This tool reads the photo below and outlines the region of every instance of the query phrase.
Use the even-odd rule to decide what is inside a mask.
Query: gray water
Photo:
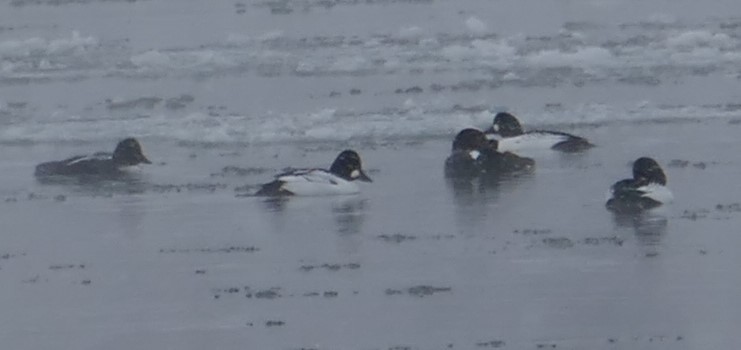
[[[737,2],[599,1],[291,1],[279,2],[177,1],[15,1],[0,3],[0,285],[0,342],[8,349],[630,349],[730,349],[739,346],[741,280],[736,272],[741,190],[735,181],[741,172],[738,95],[741,36]],[[536,152],[537,172],[492,186],[453,186],[443,178],[442,166],[455,132],[464,127],[486,127],[495,112],[507,109],[519,115],[528,128],[547,127],[586,136],[599,147],[578,155]],[[345,148],[357,149],[374,183],[364,184],[360,195],[272,201],[245,195],[285,167],[326,166]],[[45,183],[32,178],[34,164],[81,153],[112,149],[120,137],[138,136],[153,163],[125,182]],[[609,185],[630,175],[630,162],[643,154],[657,158],[667,173],[676,203],[639,217],[614,216],[603,207]]]

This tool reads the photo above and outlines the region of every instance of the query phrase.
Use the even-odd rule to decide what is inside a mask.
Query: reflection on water
[[[645,212],[627,213],[613,212],[613,220],[617,228],[632,228],[639,243],[644,246],[656,246],[660,244],[662,239],[666,235],[668,224],[668,219],[662,213],[655,211],[643,211]]]
[[[120,225],[125,235],[130,238],[138,238],[142,233],[141,224],[148,211],[142,199],[137,197],[128,197],[125,201],[121,202],[118,214]]]
[[[36,177],[36,181],[40,184],[46,186],[57,186],[67,188],[75,193],[87,196],[110,196],[118,194],[139,194],[144,193],[147,189],[147,183],[141,178],[139,174],[123,173],[112,176],[101,177],[99,176],[48,176]]]
[[[477,204],[487,201],[491,198],[496,198],[497,194],[503,189],[516,185],[531,177],[532,173],[523,173],[521,174],[509,174],[493,175],[491,174],[479,176],[451,177],[446,178],[448,186],[453,192],[455,198],[459,205],[468,205]]]
[[[587,154],[589,152],[557,152],[558,158],[558,163],[561,167],[568,168],[578,168],[586,166],[589,166]]]
[[[286,232],[286,226],[289,222],[285,217],[286,210],[291,199],[287,197],[268,197],[264,198],[259,198],[260,205],[269,216],[271,224],[272,223],[274,232]]]
[[[454,178],[447,178],[448,189],[452,190],[457,207],[474,207],[486,202],[489,197],[495,196],[500,185],[499,181],[496,181],[479,177],[467,178],[458,177]]]
[[[352,197],[337,198],[332,204],[332,210],[337,228],[337,232],[341,234],[354,234],[360,232],[365,219],[365,215],[367,210],[367,199]]]
[[[112,197],[118,195],[144,194],[152,185],[144,181],[139,173],[122,173],[109,176],[46,176],[36,177],[36,181],[41,185],[60,188],[72,194],[87,197]],[[113,207],[105,206],[103,210],[118,210],[118,226],[123,230],[124,234],[130,238],[135,238],[141,234],[141,224],[148,211],[140,196],[121,196],[119,200],[110,201]]]
[[[289,198],[287,197],[281,196],[279,197],[269,197],[261,201],[265,209],[270,212],[282,213],[286,208]]]
[[[486,176],[460,177],[450,177],[446,178],[447,187],[452,191],[455,207],[455,211],[459,226],[467,227],[474,223],[482,222],[488,215],[491,208],[489,204],[496,202],[502,192],[521,183],[526,179],[531,177],[529,173],[523,174],[507,174],[496,176],[490,174]]]
[[[290,198],[292,197],[272,197],[263,199],[261,202],[266,211],[273,214],[276,218],[276,224],[280,226],[279,230],[283,229],[283,224],[288,220],[287,215],[296,210],[312,212],[316,210],[327,211],[331,212],[333,217],[336,228],[336,232],[342,234],[352,234],[360,232],[362,228],[368,208],[368,203],[367,199],[352,195],[352,196],[310,197]]]

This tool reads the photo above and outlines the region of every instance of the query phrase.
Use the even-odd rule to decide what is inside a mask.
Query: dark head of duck
[[[339,154],[333,163],[330,168],[330,172],[341,177],[346,180],[350,181],[357,180],[368,182],[372,182],[372,180],[366,175],[362,169],[362,165],[360,157],[357,152],[350,150],[345,150]]]
[[[151,164],[151,161],[144,155],[140,143],[134,138],[127,138],[119,142],[115,150],[114,150],[112,158],[115,163],[122,166],[133,166],[142,163],[147,164]]]
[[[524,132],[521,125],[518,120],[515,116],[509,113],[505,112],[498,112],[493,121],[492,126],[486,131],[489,133],[493,133],[501,135],[503,137],[509,137],[521,135]]]
[[[634,180],[650,183],[656,183],[662,185],[666,185],[667,181],[667,177],[659,165],[654,159],[647,157],[641,157],[634,162],[632,171]]]
[[[491,148],[496,149],[496,141],[493,143],[487,139],[485,134],[479,130],[472,128],[468,128],[459,132],[454,139],[452,145],[452,151],[462,151],[481,150],[487,148]]]

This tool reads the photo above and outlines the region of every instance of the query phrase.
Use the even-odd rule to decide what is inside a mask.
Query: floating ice
[[[482,35],[486,33],[487,29],[488,29],[486,24],[481,20],[477,18],[472,16],[473,17],[469,17],[466,21],[465,24],[468,30],[472,33],[476,35]]]

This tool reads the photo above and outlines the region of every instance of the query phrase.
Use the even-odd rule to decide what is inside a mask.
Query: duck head
[[[366,175],[362,169],[362,165],[360,157],[357,152],[350,150],[345,150],[339,154],[330,167],[330,172],[349,181],[360,180],[358,181],[372,182],[372,180]]]
[[[134,138],[127,138],[119,142],[113,154],[113,159],[115,163],[124,166],[130,166],[137,165],[141,163],[147,164],[151,164],[151,161],[144,155],[140,143]]]
[[[634,180],[643,181],[650,183],[656,183],[662,185],[666,185],[667,177],[659,165],[654,159],[647,157],[641,157],[634,162],[632,171]]]
[[[481,131],[473,128],[468,128],[459,132],[454,139],[452,145],[452,151],[467,151],[478,150],[490,147],[490,143],[487,139],[485,134]]]
[[[486,131],[489,133],[493,133],[501,135],[503,137],[508,137],[517,136],[523,134],[523,130],[521,125],[518,120],[515,116],[509,113],[505,112],[498,112],[493,121],[492,126]]]

